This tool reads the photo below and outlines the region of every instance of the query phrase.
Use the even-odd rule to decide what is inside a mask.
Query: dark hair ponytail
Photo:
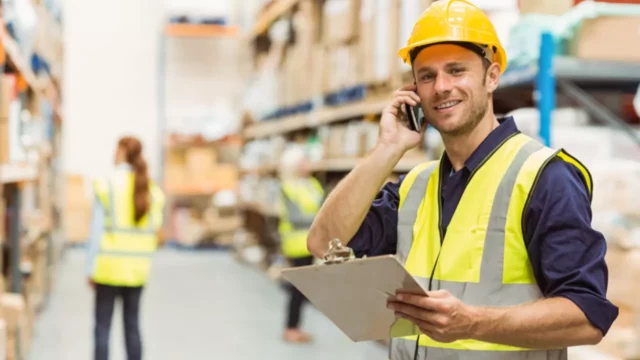
[[[127,163],[131,165],[134,173],[134,189],[133,193],[134,215],[134,222],[138,223],[143,216],[149,211],[150,207],[149,180],[146,162],[142,155],[142,144],[136,137],[124,137],[119,142],[119,146],[125,150],[125,158]]]

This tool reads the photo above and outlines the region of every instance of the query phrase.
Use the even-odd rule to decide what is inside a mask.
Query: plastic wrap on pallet
[[[509,34],[510,40],[506,50],[509,60],[509,67],[515,67],[535,63],[538,59],[541,35],[544,32],[550,32],[554,37],[556,48],[555,55],[564,55],[568,53],[572,44],[586,20],[612,16],[640,17],[640,5],[628,4],[614,4],[586,1],[575,6],[562,15],[528,14],[521,16],[519,21],[511,30]]]

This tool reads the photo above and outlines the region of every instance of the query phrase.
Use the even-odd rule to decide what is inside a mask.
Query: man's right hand
[[[403,154],[410,149],[418,145],[422,138],[421,134],[410,129],[408,123],[409,119],[403,108],[405,104],[414,106],[420,103],[420,99],[416,92],[416,84],[406,85],[394,92],[394,99],[383,111],[380,122],[380,128],[378,144],[385,146],[389,146],[399,151]]]

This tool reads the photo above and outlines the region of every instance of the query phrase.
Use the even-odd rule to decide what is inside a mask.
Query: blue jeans
[[[121,287],[96,284],[95,320],[94,339],[95,345],[94,360],[109,360],[109,354],[110,329],[116,297],[122,298],[123,306],[125,337],[127,360],[142,360],[142,348],[139,324],[139,312],[142,287]]]

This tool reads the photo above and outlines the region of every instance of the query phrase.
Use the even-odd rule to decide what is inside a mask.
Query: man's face
[[[443,44],[428,47],[422,50],[415,59],[413,66],[418,91],[426,120],[443,135],[457,136],[470,133],[480,122],[486,113],[490,99],[489,95],[493,90],[493,81],[486,82],[487,72],[483,66],[483,60],[475,53],[462,47],[450,44]]]

